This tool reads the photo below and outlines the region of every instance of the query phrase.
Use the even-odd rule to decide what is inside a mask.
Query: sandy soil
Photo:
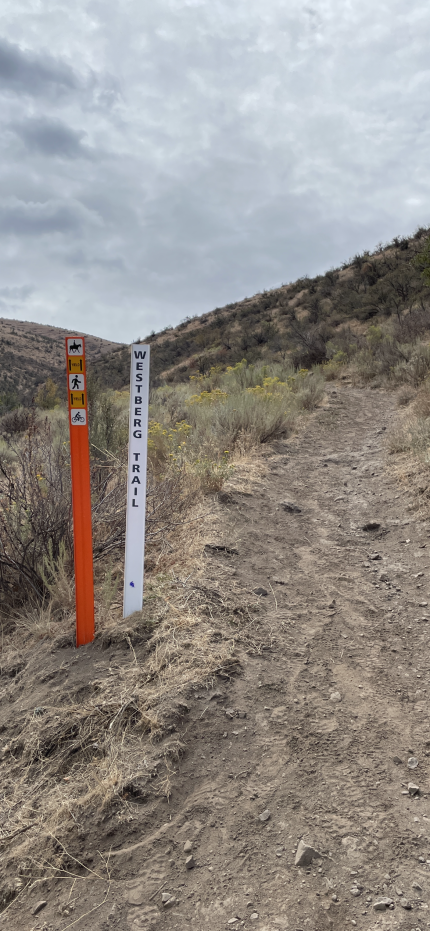
[[[132,800],[106,822],[99,836],[81,834],[86,874],[42,884],[15,902],[2,919],[10,931],[77,928],[87,931],[157,931],[253,928],[263,931],[320,931],[324,929],[429,928],[430,866],[429,733],[428,718],[430,595],[430,534],[389,472],[383,437],[395,410],[395,398],[381,391],[343,386],[328,390],[328,402],[299,437],[276,445],[266,459],[266,471],[252,493],[240,493],[233,484],[220,495],[218,539],[236,553],[213,549],[206,552],[209,570],[220,568],[251,591],[260,589],[260,628],[254,645],[239,653],[238,673],[194,691],[177,733],[185,749],[180,763],[172,764],[170,800],[154,796],[142,806]],[[294,866],[297,845],[302,837],[318,851],[307,867]],[[393,904],[376,911],[373,905],[384,897]],[[38,900],[47,902],[36,917],[31,914]],[[409,794],[408,783],[419,786],[419,795]],[[407,765],[412,756],[419,764],[413,769]],[[373,520],[379,529],[362,529]]]

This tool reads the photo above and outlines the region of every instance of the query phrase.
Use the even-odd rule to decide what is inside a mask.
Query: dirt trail
[[[231,490],[221,496],[221,540],[238,554],[209,550],[207,559],[250,589],[263,589],[256,650],[241,655],[242,672],[208,691],[200,689],[189,702],[189,714],[179,734],[187,750],[171,777],[172,794],[168,804],[160,799],[147,808],[130,805],[130,842],[111,852],[112,880],[103,906],[75,926],[81,929],[128,931],[243,928],[318,931],[327,928],[429,928],[430,808],[428,794],[430,735],[427,719],[430,539],[427,524],[417,519],[386,467],[384,432],[395,410],[395,398],[381,391],[346,387],[328,390],[328,402],[298,438],[278,444],[267,460],[267,472],[252,495]],[[94,878],[74,915],[60,919],[54,908],[54,886],[46,907],[37,918],[10,919],[9,928],[64,928],[104,898],[105,886]],[[298,842],[303,837],[323,854],[304,869],[293,865]],[[393,900],[394,908],[376,912],[372,906],[383,895]],[[418,783],[422,795],[413,798],[407,792],[408,782]],[[186,870],[186,841],[191,848],[195,868]],[[362,530],[371,519],[381,524],[379,530]],[[169,907],[162,904],[162,893],[176,899]],[[416,769],[407,768],[411,755],[419,761]],[[271,816],[264,822],[258,817],[268,809]]]

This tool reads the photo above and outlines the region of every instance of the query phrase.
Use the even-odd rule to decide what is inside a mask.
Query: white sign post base
[[[145,528],[148,418],[150,345],[132,344],[131,351],[130,405],[126,529],[123,617],[127,617],[134,612],[142,609],[143,599]]]

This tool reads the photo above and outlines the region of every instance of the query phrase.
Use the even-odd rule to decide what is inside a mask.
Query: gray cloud
[[[392,0],[389,17],[370,0],[317,0],[305,8],[300,0],[218,0],[130,0],[126,15],[114,0],[78,0],[60,12],[25,0],[5,0],[5,37],[0,43],[0,220],[5,288],[32,287],[26,299],[25,315],[41,321],[76,326],[116,339],[125,340],[306,273],[316,273],[367,247],[430,222],[430,182],[428,178],[430,72],[427,43],[430,7],[422,0]]]
[[[21,138],[29,152],[39,153],[43,155],[72,159],[81,158],[93,158],[93,153],[90,148],[82,144],[83,140],[86,136],[85,132],[72,129],[58,119],[50,119],[42,116],[28,119],[20,124],[11,127],[14,132]]]
[[[8,287],[0,288],[0,296],[6,300],[23,302],[32,294],[33,290],[32,286],[26,285],[18,287]]]
[[[29,237],[55,233],[66,234],[75,234],[90,226],[99,225],[99,220],[79,203],[65,203],[50,201],[43,203],[25,203],[13,200],[7,203],[0,204],[0,234]]]
[[[43,52],[36,52],[25,50],[3,38],[0,41],[0,87],[18,93],[25,93],[33,96],[50,93],[54,90],[60,92],[76,90],[78,83],[72,68]]]

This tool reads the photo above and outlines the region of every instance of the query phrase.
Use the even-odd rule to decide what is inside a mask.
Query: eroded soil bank
[[[241,670],[194,692],[176,734],[185,748],[183,758],[171,764],[170,800],[156,796],[140,806],[132,797],[106,823],[99,837],[82,833],[82,857],[91,872],[41,884],[17,900],[2,919],[11,930],[78,928],[84,931],[125,931],[250,928],[260,931],[389,928],[422,929],[429,926],[430,809],[428,795],[430,736],[428,721],[430,601],[430,536],[427,523],[420,519],[390,473],[383,435],[395,413],[395,398],[384,391],[342,386],[328,390],[328,400],[299,437],[276,445],[269,454],[259,480],[247,494],[235,479],[220,496],[217,537],[207,541],[227,549],[207,549],[208,571],[221,572],[228,587],[230,576],[251,592],[260,590],[260,623],[254,645],[239,653]],[[322,854],[306,868],[293,865],[300,837],[311,843]],[[376,912],[373,904],[385,896],[394,906]],[[407,783],[416,784],[421,792],[411,797]],[[38,901],[47,901],[37,916],[31,914]],[[411,756],[419,763],[414,769],[407,767]],[[362,529],[373,521],[378,529]]]

